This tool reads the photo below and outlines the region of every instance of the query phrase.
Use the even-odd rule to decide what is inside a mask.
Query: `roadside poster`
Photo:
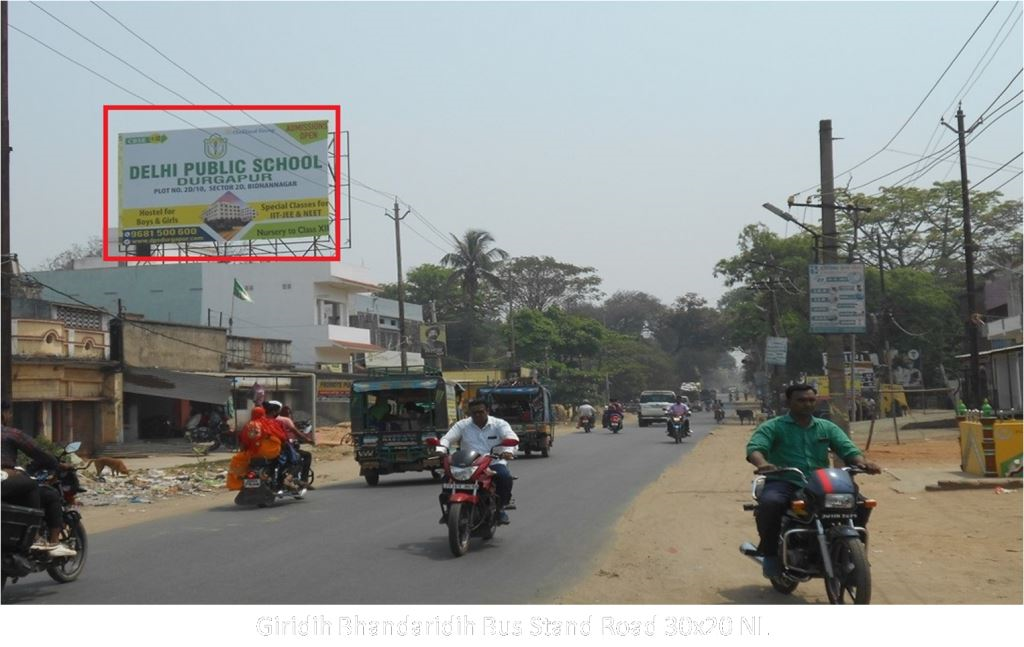
[[[866,332],[866,319],[864,285],[864,264],[839,264],[817,265],[811,264],[809,268],[809,293],[810,332],[816,334],[857,334]]]
[[[350,399],[352,380],[317,379],[317,401],[347,401]]]
[[[118,166],[119,223],[124,244],[244,241],[329,236],[329,183],[328,124],[327,120],[256,125],[119,134],[118,145]]]
[[[787,349],[788,339],[780,337],[767,337],[766,346],[766,365],[772,365],[785,366],[787,358]]]

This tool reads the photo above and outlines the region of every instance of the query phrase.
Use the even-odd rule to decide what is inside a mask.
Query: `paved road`
[[[630,501],[671,463],[680,459],[713,427],[710,413],[697,413],[693,420],[694,436],[675,446],[662,427],[628,427],[615,436],[604,430],[560,436],[549,458],[518,458],[512,465],[518,510],[511,513],[512,525],[501,527],[492,541],[471,540],[470,553],[456,560],[448,550],[446,526],[439,525],[438,485],[422,474],[383,476],[378,487],[369,487],[361,480],[327,486],[310,493],[306,500],[285,502],[271,509],[247,509],[228,504],[184,516],[150,522],[93,536],[86,570],[78,582],[59,586],[44,575],[34,575],[6,588],[3,603],[110,604],[236,604],[240,603],[391,604],[459,603],[470,604],[520,604],[552,595],[585,573]]]

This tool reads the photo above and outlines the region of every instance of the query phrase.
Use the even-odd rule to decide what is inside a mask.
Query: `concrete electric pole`
[[[397,282],[399,313],[399,344],[402,372],[407,371],[407,348],[404,293],[404,283],[402,265],[400,223],[409,214],[409,210],[399,217],[399,205],[396,197],[394,204],[394,216],[385,213],[386,216],[393,219],[395,224],[396,253],[397,263]]]
[[[957,118],[957,128],[954,129],[942,119],[941,123],[958,134],[959,155],[961,175],[961,186],[965,256],[967,316],[965,322],[965,333],[968,341],[970,357],[969,396],[968,407],[980,409],[982,405],[982,396],[980,386],[980,371],[978,327],[973,318],[977,311],[974,275],[974,247],[972,235],[969,190],[968,185],[965,136],[973,131],[980,121],[976,123],[969,129],[965,129],[963,107],[958,105]]]
[[[823,249],[822,264],[838,264],[838,247],[836,238],[835,197],[833,174],[832,141],[832,131],[831,120],[820,120],[819,125],[819,143],[820,147],[822,226]],[[849,434],[847,394],[845,383],[843,334],[826,334],[827,372],[829,384],[830,411],[834,422]]]

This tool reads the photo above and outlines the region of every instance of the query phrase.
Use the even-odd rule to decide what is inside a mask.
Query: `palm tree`
[[[482,283],[488,283],[497,288],[501,288],[501,281],[497,274],[498,266],[510,256],[500,248],[490,247],[494,240],[489,232],[481,230],[468,230],[461,240],[452,234],[455,251],[444,256],[441,260],[441,264],[454,269],[449,279],[450,284],[459,284],[466,299],[466,315],[469,321],[468,331],[472,337],[474,314],[477,303],[477,298]],[[469,341],[468,361],[472,362],[472,338]]]

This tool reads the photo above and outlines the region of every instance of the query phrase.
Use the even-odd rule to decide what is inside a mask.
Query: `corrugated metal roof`
[[[224,404],[230,396],[231,382],[228,378],[150,368],[128,368],[125,373],[123,390],[128,393],[193,401],[214,404]]]

